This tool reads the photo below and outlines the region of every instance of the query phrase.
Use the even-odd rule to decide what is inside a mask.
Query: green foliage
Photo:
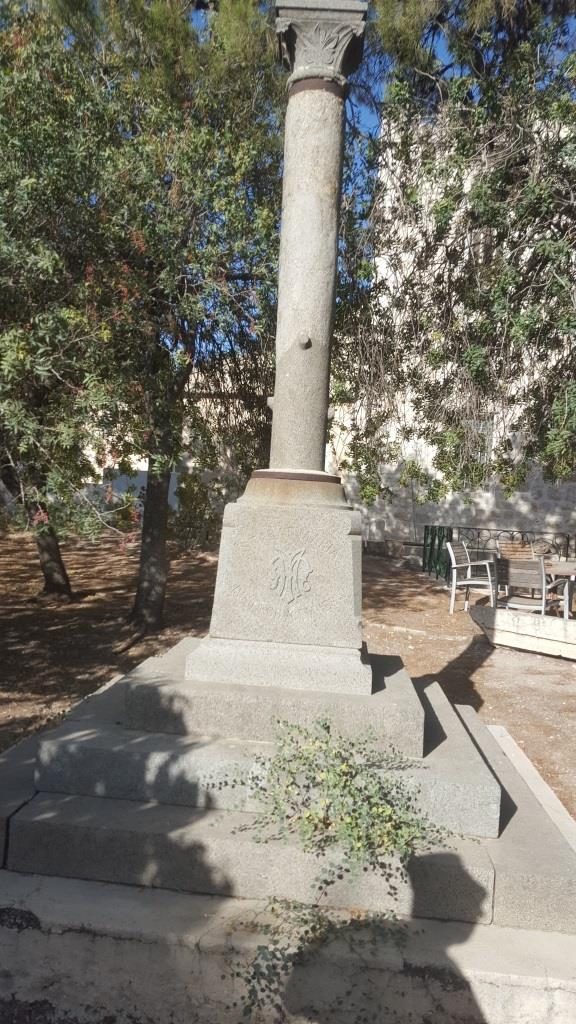
[[[284,999],[287,984],[297,985],[297,973],[311,971],[332,943],[346,946],[355,957],[373,956],[387,944],[401,948],[405,937],[392,912],[373,914],[365,912],[330,911],[320,904],[329,886],[353,873],[375,871],[387,882],[392,897],[400,874],[414,853],[445,840],[445,834],[415,812],[415,793],[401,776],[410,762],[395,753],[375,750],[370,737],[351,739],[339,735],[326,720],[307,728],[279,722],[276,752],[272,759],[263,759],[250,779],[262,808],[252,826],[260,843],[288,837],[296,838],[304,850],[319,857],[322,867],[311,905],[272,900],[261,923],[258,919],[245,925],[266,935],[266,942],[258,945],[250,960],[231,957],[229,975],[240,985],[242,1016],[246,1019],[260,1019],[259,1013],[279,1023],[288,1019]],[[346,1012],[346,1019],[354,1024],[380,1020],[383,1006],[374,1004],[362,977],[351,985],[345,996],[334,996],[333,1013]],[[400,1024],[400,1019],[390,1015],[390,1021]]]
[[[369,498],[377,492],[378,465],[390,460],[389,424],[394,423],[401,443],[395,462],[405,466],[400,478],[418,488],[418,497],[434,500],[451,489],[465,494],[497,478],[509,492],[520,484],[535,461],[552,480],[568,479],[576,470],[576,444],[572,393],[576,370],[574,275],[576,271],[576,218],[573,196],[576,185],[576,97],[572,37],[574,26],[563,3],[507,4],[470,0],[432,5],[413,0],[401,5],[378,0],[375,31],[391,64],[391,84],[381,105],[382,129],[373,174],[372,218],[357,228],[358,245],[373,257],[374,273],[365,295],[348,321],[349,341],[341,334],[335,365],[337,383],[346,377],[356,410],[349,413],[353,468]],[[423,441],[435,454],[430,472],[413,473]]]
[[[249,933],[255,930],[266,936],[266,942],[257,946],[254,954],[247,963],[239,957],[229,957],[228,974],[241,992],[240,1005],[243,1019],[272,1021],[276,1024],[284,1024],[289,1018],[285,1003],[286,989],[291,986],[298,996],[301,980],[307,989],[314,971],[320,969],[332,945],[336,953],[344,947],[351,957],[363,962],[381,955],[383,950],[391,948],[401,954],[406,942],[405,926],[393,920],[392,915],[355,912],[333,911],[282,900],[272,900],[262,919],[246,920],[244,930]],[[307,1017],[314,1019],[322,1013],[329,1019],[340,1019],[343,1012],[348,1024],[378,1024],[385,1012],[387,1024],[405,1024],[406,1017],[381,1004],[381,993],[372,991],[372,986],[366,983],[366,975],[363,970],[357,979],[351,980],[345,994],[334,993],[330,1006],[317,1011],[307,1005]]]
[[[269,392],[281,154],[278,108],[281,89],[268,22],[254,4],[222,2],[207,31],[199,34],[184,5],[157,0],[150,4],[3,4],[0,26],[0,141],[5,156],[0,169],[0,286],[4,295],[0,331],[0,440],[2,471],[19,480],[25,494],[51,493],[61,503],[72,499],[71,517],[86,505],[77,495],[103,468],[144,456],[163,468],[179,462],[189,418],[227,424],[231,416],[212,413],[213,402],[244,409],[250,440],[267,433],[265,395]]]
[[[544,454],[547,463],[555,467],[559,475],[568,476],[573,472],[574,464],[574,450],[576,435],[576,382],[569,382],[562,387],[552,403],[546,437],[546,443]]]
[[[321,892],[346,870],[359,869],[387,872],[390,858],[395,853],[403,863],[418,849],[441,835],[415,811],[414,792],[400,774],[411,762],[394,752],[384,753],[373,748],[369,737],[351,739],[338,734],[327,721],[319,721],[310,729],[284,722],[279,723],[276,752],[271,760],[262,762],[260,780],[256,787],[256,796],[262,807],[256,817],[254,825],[262,841],[289,836],[295,836],[306,851],[323,858],[329,852],[337,857],[336,865],[327,869],[320,880]]]

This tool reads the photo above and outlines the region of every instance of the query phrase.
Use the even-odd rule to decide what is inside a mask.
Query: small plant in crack
[[[285,1002],[287,987],[293,987],[298,1019],[342,1019],[342,1013],[347,1024],[378,1024],[385,1009],[387,1024],[407,1024],[406,1018],[381,1006],[381,993],[372,992],[368,968],[382,953],[383,947],[401,952],[406,942],[405,926],[384,914],[332,910],[285,900],[271,900],[263,914],[241,924],[248,932],[255,931],[265,939],[247,959],[237,955],[229,959],[229,974],[239,986],[240,997],[231,1009],[237,1009],[243,1022],[282,1024],[292,1018]],[[347,977],[338,993],[322,1009],[314,1004],[315,972],[329,956],[332,949],[337,956],[354,957],[359,965],[358,976]]]

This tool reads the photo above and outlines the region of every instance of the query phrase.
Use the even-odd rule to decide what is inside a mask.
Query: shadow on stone
[[[404,668],[404,663],[400,657],[393,655],[384,655],[366,652],[366,655],[372,667],[372,694],[378,693],[384,690],[386,685],[386,677],[389,677]]]
[[[420,683],[415,682],[415,689],[418,694],[424,709],[425,716],[424,721],[424,741],[423,756],[425,757],[431,753],[448,738],[438,718],[426,693],[426,688]]]
[[[357,918],[334,926],[324,944],[308,943],[294,963],[283,993],[283,1010],[287,1015],[276,1019],[321,1024],[369,1024],[384,1021],[388,1024],[486,1024],[486,1019],[469,983],[448,950],[466,942],[474,928],[474,924],[443,922],[435,931],[431,929],[426,942],[419,934],[418,919],[423,882],[436,875],[439,886],[447,876],[465,895],[473,918],[475,905],[479,919],[486,894],[484,888],[468,874],[456,855],[449,851],[415,857],[408,867],[413,893],[412,919],[399,921]],[[435,946],[428,942],[431,933],[438,936]]]
[[[470,705],[477,711],[483,706],[483,701],[475,689],[473,677],[476,672],[486,661],[490,656],[493,649],[488,640],[483,636],[478,635],[473,637],[466,649],[442,668],[439,672],[414,678],[415,685],[420,684],[423,689],[433,682],[438,682],[448,698],[454,702]]]

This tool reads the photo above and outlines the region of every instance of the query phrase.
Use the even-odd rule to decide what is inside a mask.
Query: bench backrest
[[[517,540],[507,539],[498,539],[497,545],[498,555],[500,558],[508,560],[534,560],[534,556],[531,544]]]

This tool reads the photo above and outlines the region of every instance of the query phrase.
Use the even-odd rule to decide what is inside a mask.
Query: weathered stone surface
[[[387,659],[375,657],[372,661],[377,687],[370,697],[268,686],[258,687],[238,684],[190,682],[166,670],[161,659],[140,674],[131,673],[125,684],[125,724],[129,729],[180,734],[208,734],[269,742],[275,739],[278,719],[309,727],[320,718],[328,717],[345,736],[372,731],[375,744],[385,750],[392,746],[408,756],[421,757],[423,752],[424,710],[410,678],[404,670],[388,670]],[[194,657],[199,646],[190,645],[187,657]]]
[[[256,686],[327,692],[370,695],[372,688],[372,672],[369,664],[362,660],[359,650],[336,647],[274,643],[259,643],[254,641],[222,639],[212,636],[205,639],[190,658],[187,667],[187,679],[218,685],[223,681]]]
[[[512,737],[505,727],[494,725],[488,727],[489,732],[495,737],[499,746],[515,770],[521,777],[553,823],[576,854],[576,822],[554,791],[545,781],[525,753]]]
[[[95,796],[140,801],[152,800],[168,804],[202,808],[254,809],[252,781],[261,775],[257,768],[257,759],[271,756],[272,744],[217,739],[207,736],[192,737],[132,732],[121,727],[103,723],[97,728],[87,728],[80,722],[70,720],[58,728],[42,735],[40,739],[35,776],[36,788],[42,792]]]
[[[497,646],[505,646],[520,650],[532,651],[572,660],[576,660],[576,629],[573,620],[519,612],[502,608],[488,608],[481,606],[475,606],[470,609],[470,616],[483,630],[490,642]]]
[[[417,799],[423,812],[432,821],[459,834],[490,838],[499,836],[501,798],[501,787],[474,744],[465,728],[437,682],[424,688],[419,688],[425,711],[425,757],[420,768],[412,773],[413,784],[419,789]],[[478,730],[484,730],[484,726],[478,723]]]
[[[281,242],[280,247],[278,309],[276,340],[276,371],[270,464],[274,468],[301,470],[324,470],[330,358],[334,310],[343,138],[344,96],[312,89],[290,97],[286,119]]]
[[[39,791],[138,800],[155,800],[163,803],[210,809],[254,810],[258,806],[254,798],[254,781],[266,772],[258,765],[273,754],[273,743],[195,735],[184,736],[135,732],[103,721],[70,719],[61,726],[40,736],[35,780]],[[500,807],[500,788],[472,742],[460,720],[437,685],[429,688],[428,743],[434,735],[435,747],[428,752],[425,762],[416,761],[401,772],[404,782],[413,788],[416,803],[430,820],[461,835],[497,836]]]
[[[244,500],[227,506],[224,518],[217,581],[210,630],[210,636],[232,639],[254,640],[260,642],[328,646],[361,649],[361,524],[359,516],[348,508],[300,508],[276,506],[253,506]]]
[[[4,1024],[102,1024],[113,1019],[119,1024],[157,1024],[168,1019],[174,1024],[238,1024],[245,990],[231,967],[246,967],[258,946],[268,942],[264,928],[269,922],[264,901],[244,901],[98,883],[0,872],[0,1018]],[[576,937],[470,924],[419,920],[399,923],[382,932],[378,941],[359,944],[344,925],[338,939],[288,976],[280,994],[289,1024],[350,1024],[350,996],[344,1000],[342,1014],[334,1002],[342,992],[352,989],[356,1003],[398,1022],[428,1020],[444,1024],[570,1024],[576,1019]],[[306,998],[317,1007],[316,1012],[302,1010]],[[278,1015],[272,1011],[263,1024],[272,1024]],[[31,926],[16,928],[17,921]]]
[[[252,505],[283,506],[297,506],[302,508],[307,505],[350,509],[339,477],[335,477],[323,472],[310,472],[300,471],[297,475],[287,472],[283,475],[281,471],[262,469],[254,472],[247,484],[244,494],[238,501]]]
[[[277,15],[276,28],[279,37],[281,52],[285,65],[292,73],[291,81],[317,77],[344,83],[346,77],[356,69],[361,59],[367,3],[356,0],[337,0],[333,3],[321,4],[316,0],[288,0],[276,6]]]
[[[367,4],[308,5],[300,0],[277,6],[277,30],[284,60],[292,72],[291,83],[304,79],[330,79],[339,86],[290,90],[285,129],[282,218],[279,265],[275,392],[274,396],[270,467],[300,470],[324,470],[331,345],[334,312],[343,144],[344,92],[345,77],[360,63]]]
[[[484,847],[491,859],[496,873],[494,920],[497,925],[525,928],[535,927],[569,933],[576,933],[576,854],[546,813],[532,792],[515,770],[492,735],[480,725],[472,709],[462,706],[459,711],[472,735],[504,789],[502,830],[499,839],[488,840]]]
[[[245,830],[254,816],[236,812],[194,811],[189,808],[97,798],[40,794],[12,819],[8,867],[20,871],[149,886],[218,895],[233,895],[248,899],[271,897],[308,902],[314,899],[321,867],[316,856],[304,853],[298,844],[259,843]],[[368,910],[411,914],[413,904],[419,917],[489,922],[492,917],[493,870],[489,859],[474,841],[455,840],[450,848],[416,856],[406,875],[396,858],[390,858],[390,874],[362,873],[357,877],[344,876],[328,888],[326,904],[336,907],[354,906]]]
[[[0,869],[3,865],[3,861],[7,840],[8,823],[12,814],[34,796],[35,792],[34,777],[34,767],[37,749],[37,737],[34,736],[22,741],[0,755]]]

